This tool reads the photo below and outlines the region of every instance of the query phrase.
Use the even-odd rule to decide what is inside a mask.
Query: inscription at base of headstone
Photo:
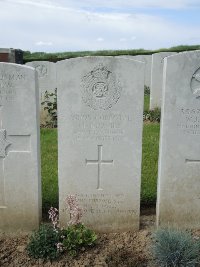
[[[10,232],[15,231],[27,231],[35,229],[39,226],[41,215],[41,203],[40,158],[39,133],[39,123],[37,103],[39,98],[38,89],[35,82],[36,78],[34,69],[27,67],[14,64],[0,63],[0,231]]]
[[[107,57],[86,57],[57,62],[58,98],[58,132],[59,196],[60,218],[61,225],[66,226],[69,219],[65,207],[65,197],[70,194],[76,194],[80,204],[84,211],[83,222],[88,226],[98,231],[109,232],[139,229],[140,193],[142,136],[142,124],[144,85],[144,63],[127,59]]]
[[[164,74],[164,85],[163,90],[164,98],[164,102],[162,106],[161,133],[159,164],[158,187],[157,210],[157,226],[173,226],[181,228],[200,228],[200,101],[199,95],[200,81],[199,77],[200,69],[200,51],[194,51],[192,52],[186,52],[171,56],[165,59]]]

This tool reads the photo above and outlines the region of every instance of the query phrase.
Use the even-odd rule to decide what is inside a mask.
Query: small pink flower
[[[59,228],[59,219],[58,210],[55,208],[51,207],[49,211],[48,210],[49,218],[51,221],[53,225],[53,226],[55,230],[58,226]]]
[[[56,245],[58,253],[59,252],[63,252],[64,248],[62,243],[57,243]]]

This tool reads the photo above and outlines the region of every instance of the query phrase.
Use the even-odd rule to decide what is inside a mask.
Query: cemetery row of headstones
[[[139,228],[142,140],[143,96],[145,64],[139,61],[120,57],[87,57],[61,61],[55,64],[56,74],[56,86],[58,90],[58,162],[59,184],[59,209],[61,225],[67,225],[67,217],[65,207],[65,197],[70,194],[76,194],[85,214],[83,222],[94,229],[102,232],[135,230]],[[199,86],[200,78],[200,51],[195,51],[173,55],[164,59],[161,132],[159,162],[157,212],[157,225],[171,225],[194,228],[199,226],[200,222],[199,184],[200,158],[199,132],[200,110],[199,105],[200,91]],[[19,230],[31,230],[38,227],[41,217],[40,146],[39,139],[39,94],[37,73],[34,68],[12,64],[0,63],[0,230],[6,231]]]
[[[160,53],[156,53],[152,55],[123,56],[119,56],[116,58],[126,58],[136,60],[145,63],[144,85],[150,90],[150,109],[152,110],[156,108],[161,108],[162,90],[163,73],[164,59],[166,57],[173,54],[177,54],[174,52],[162,52]],[[55,93],[55,89],[57,88],[56,80],[56,63],[51,62],[47,61],[34,61],[26,63],[26,65],[33,67],[37,70],[39,82],[40,101],[42,104],[45,100],[45,92],[51,93]],[[40,123],[45,126],[50,119],[47,110],[44,109],[45,105],[41,105],[40,116]]]

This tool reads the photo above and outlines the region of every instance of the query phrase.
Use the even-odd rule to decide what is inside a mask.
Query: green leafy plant
[[[156,122],[160,122],[161,116],[161,110],[158,108],[153,109],[155,110],[151,110],[145,111],[143,113],[143,120],[146,121]]]
[[[44,101],[40,104],[44,106],[44,110],[47,110],[49,116],[49,120],[46,121],[46,126],[52,128],[56,128],[57,126],[57,90],[56,88],[54,93],[49,93],[47,90],[44,95]]]
[[[61,232],[59,231],[55,231],[54,226],[44,224],[40,226],[39,230],[34,232],[30,238],[30,241],[27,247],[27,251],[30,256],[37,259],[41,258],[42,259],[47,259],[51,260],[55,259],[59,256],[61,251],[58,248],[58,244],[60,243],[61,237]]]
[[[165,229],[159,230],[155,233],[155,244],[153,249],[155,257],[160,266],[171,267],[195,267],[199,263],[200,257],[199,255],[200,249],[199,243],[193,239],[191,234],[187,232],[170,229]]]
[[[64,248],[68,251],[69,255],[74,256],[76,256],[79,251],[83,248],[89,247],[94,245],[96,243],[97,237],[95,233],[93,231],[82,224],[80,223],[81,224],[72,225],[68,226],[65,230],[63,230],[62,234],[65,236],[63,240],[63,244]]]
[[[68,251],[69,255],[74,256],[76,256],[79,251],[83,248],[87,247],[92,246],[94,245],[97,239],[96,233],[82,224],[81,219],[83,215],[83,213],[82,209],[78,206],[78,201],[75,195],[68,195],[66,199],[66,205],[68,209],[70,216],[70,220],[68,224],[69,226],[65,229],[62,231],[63,241],[63,247]]]
[[[79,207],[77,199],[75,195],[69,195],[66,199],[66,204],[68,208],[70,215],[70,220],[66,229],[61,229],[59,223],[59,218],[58,209],[51,207],[48,212],[49,218],[51,221],[52,225],[41,225],[38,231],[35,231],[31,237],[27,249],[29,255],[35,258],[48,259],[52,260],[57,258],[62,252],[67,251],[70,256],[76,256],[79,251],[84,248],[94,245],[97,239],[96,233],[90,229],[85,226],[81,223],[81,219],[83,215],[83,210]]]

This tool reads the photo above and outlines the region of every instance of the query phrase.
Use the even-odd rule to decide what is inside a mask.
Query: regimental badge
[[[85,104],[95,110],[97,110],[101,109],[106,110],[110,108],[115,104],[116,104],[119,99],[121,95],[121,91],[122,91],[120,83],[116,78],[114,74],[106,67],[102,64],[100,64],[82,78],[81,86],[82,88],[82,99]]]
[[[191,81],[191,88],[192,92],[198,100],[199,97],[200,99],[200,68],[198,69],[197,69],[195,73],[193,75]]]

